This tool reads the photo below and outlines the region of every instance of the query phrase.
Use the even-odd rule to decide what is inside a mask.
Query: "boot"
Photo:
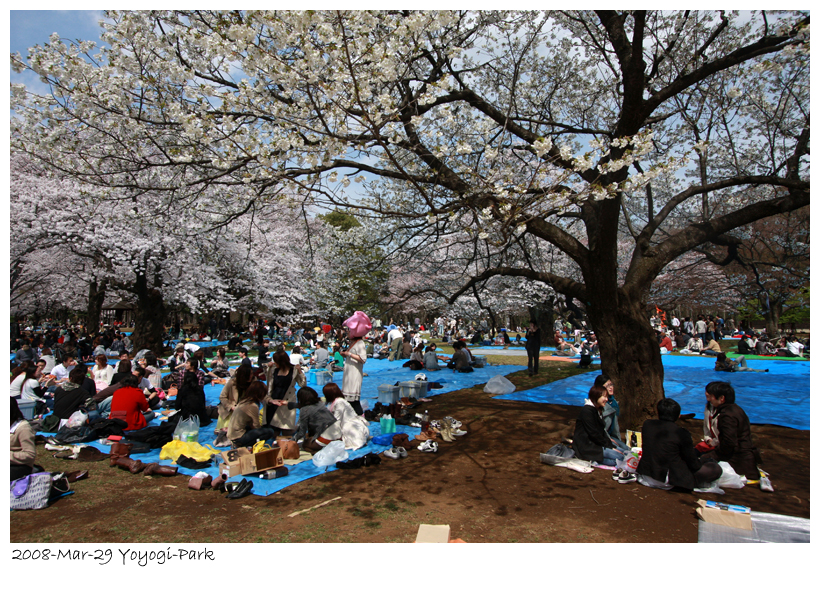
[[[132,444],[128,443],[118,442],[114,442],[111,446],[110,454],[112,457],[119,456],[128,457],[130,454],[132,448]]]
[[[176,476],[178,472],[178,467],[172,467],[167,465],[163,465],[155,462],[147,465],[144,470],[144,475]]]
[[[128,457],[115,457],[111,456],[111,466],[117,466],[123,469],[127,469],[133,474],[140,473],[145,468],[145,464],[138,460],[132,459]]]

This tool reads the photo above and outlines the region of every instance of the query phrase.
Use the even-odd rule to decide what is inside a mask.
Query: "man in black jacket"
[[[691,490],[698,486],[718,479],[723,472],[716,462],[701,462],[693,444],[691,434],[685,429],[675,424],[680,414],[680,405],[672,398],[664,398],[657,403],[658,419],[645,421],[642,427],[642,455],[637,470],[638,474],[649,477],[661,484]]]

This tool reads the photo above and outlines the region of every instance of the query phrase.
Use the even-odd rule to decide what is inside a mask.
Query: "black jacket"
[[[80,386],[65,391],[63,387],[59,387],[55,390],[54,401],[54,414],[62,419],[67,419],[87,401],[92,397],[87,390]]]
[[[529,351],[536,352],[540,349],[541,345],[541,333],[540,328],[536,328],[534,332],[527,331],[525,336],[526,340],[525,348]]]
[[[586,460],[603,462],[603,448],[615,448],[606,432],[605,424],[597,408],[587,404],[581,408],[576,424],[573,439],[573,447],[578,458]]]
[[[718,441],[718,446],[711,454],[720,461],[727,461],[738,474],[745,475],[749,480],[759,479],[759,473],[757,469],[757,458],[759,454],[752,441],[749,420],[743,409],[734,403],[725,403],[717,409]]]
[[[642,456],[636,471],[661,482],[665,482],[668,474],[670,484],[691,490],[695,488],[695,480],[693,474],[700,469],[702,465],[693,444],[691,434],[685,429],[670,421],[652,419],[644,422],[642,429]]]

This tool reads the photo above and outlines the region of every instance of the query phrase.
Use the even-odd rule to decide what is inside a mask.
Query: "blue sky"
[[[50,35],[55,32],[59,33],[63,38],[93,40],[98,41],[100,30],[98,22],[103,15],[103,11],[13,10],[10,13],[10,52],[19,52],[25,57],[27,53],[27,49],[35,44],[47,42]]]
[[[56,31],[63,39],[78,40],[76,39],[98,41],[101,30],[98,23],[103,16],[103,11],[83,10],[10,10],[9,14],[9,40],[11,53],[18,52],[25,59],[31,46],[48,42],[50,35]],[[22,83],[35,92],[45,92],[45,87],[34,74],[28,73],[19,74],[9,71],[10,83]]]

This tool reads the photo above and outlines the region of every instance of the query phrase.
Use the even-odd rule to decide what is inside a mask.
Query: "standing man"
[[[531,320],[529,326],[526,332],[526,343],[525,347],[527,352],[528,360],[528,374],[532,376],[538,373],[541,342],[541,333],[539,327]]]

